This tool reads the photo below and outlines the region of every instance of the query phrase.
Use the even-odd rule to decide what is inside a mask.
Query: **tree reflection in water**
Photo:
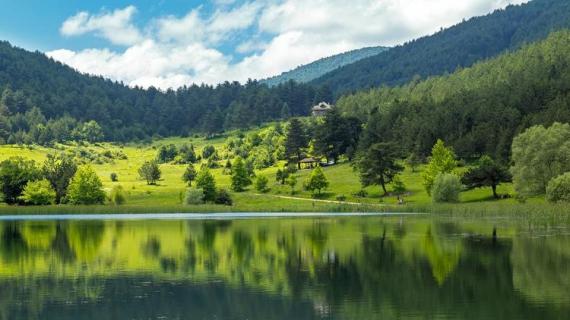
[[[169,319],[197,318],[202,319],[365,319],[450,317],[456,319],[563,319],[570,311],[569,278],[570,249],[567,236],[550,232],[550,236],[534,239],[520,233],[517,225],[500,227],[498,238],[492,235],[498,230],[489,223],[461,223],[421,218],[369,218],[358,218],[210,221],[130,221],[6,222],[1,224],[0,261],[0,319],[89,319],[122,318],[143,319],[163,317]]]

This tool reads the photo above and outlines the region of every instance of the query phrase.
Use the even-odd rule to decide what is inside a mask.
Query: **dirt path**
[[[367,203],[351,202],[347,201],[327,200],[321,199],[303,198],[299,197],[287,196],[268,194],[261,194],[255,193],[252,195],[259,196],[267,196],[284,199],[306,201],[317,202],[335,204],[361,205],[381,206],[387,206],[387,204],[373,203]]]

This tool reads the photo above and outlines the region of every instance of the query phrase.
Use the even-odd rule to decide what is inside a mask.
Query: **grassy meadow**
[[[0,214],[51,213],[98,213],[193,212],[259,211],[274,212],[324,211],[435,212],[455,213],[492,212],[505,207],[511,208],[518,207],[517,212],[523,210],[534,211],[538,208],[553,208],[549,211],[561,211],[537,198],[528,200],[526,204],[519,204],[512,198],[497,200],[493,199],[490,188],[470,190],[462,193],[460,204],[444,205],[432,205],[431,199],[422,186],[422,165],[414,170],[408,167],[400,176],[407,189],[404,205],[399,205],[396,196],[383,197],[380,187],[375,186],[365,188],[367,196],[361,197],[356,195],[361,189],[358,174],[347,161],[323,169],[330,185],[316,200],[309,191],[303,190],[302,185],[312,170],[306,169],[297,172],[298,182],[293,195],[289,186],[279,184],[276,180],[277,166],[255,171],[257,175],[265,175],[269,180],[270,192],[258,193],[252,185],[243,193],[231,192],[235,204],[230,207],[215,205],[204,205],[188,206],[181,203],[187,187],[181,178],[187,165],[161,164],[162,177],[157,185],[148,185],[138,176],[138,169],[145,161],[155,159],[159,148],[163,145],[173,144],[179,147],[186,143],[193,144],[198,155],[206,145],[213,145],[220,151],[223,147],[227,136],[212,139],[206,139],[202,137],[161,139],[149,144],[131,144],[119,145],[104,143],[89,145],[58,145],[52,148],[8,145],[0,146],[0,161],[15,156],[32,159],[39,163],[43,162],[48,154],[68,151],[87,150],[90,155],[101,155],[106,152],[126,155],[126,159],[117,158],[105,163],[98,161],[84,161],[91,164],[103,181],[104,189],[108,192],[116,185],[121,185],[127,193],[127,203],[122,206],[88,206],[84,207],[68,206],[17,207],[0,204]],[[218,187],[230,189],[231,177],[224,173],[223,168],[210,169],[215,176]],[[500,194],[513,195],[512,184],[504,184],[497,189]],[[111,173],[118,174],[118,182],[111,181]],[[219,160],[222,167],[226,160]],[[278,167],[284,166],[282,161]]]

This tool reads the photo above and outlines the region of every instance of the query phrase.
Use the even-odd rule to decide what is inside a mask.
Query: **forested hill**
[[[255,81],[250,81],[244,84],[226,82],[217,86],[195,85],[165,92],[154,89],[129,88],[123,84],[97,77],[82,74],[37,52],[33,53],[12,46],[6,42],[0,42],[0,143],[15,143],[30,142],[43,143],[73,139],[83,130],[84,124],[93,120],[97,122],[95,128],[102,127],[102,139],[125,141],[148,138],[154,135],[166,136],[187,134],[198,131],[213,133],[229,128],[244,127],[293,115],[307,115],[314,101],[321,99],[319,91],[309,86],[288,82],[272,88]]]
[[[262,80],[259,82],[274,86],[284,83],[290,80],[293,80],[300,83],[305,83],[313,80],[325,74],[341,67],[358,61],[368,57],[376,55],[389,49],[390,48],[378,46],[379,47],[370,47],[354,50],[318,60],[306,65],[301,66],[277,76]]]
[[[485,16],[474,18],[430,36],[413,41],[338,69],[322,76],[310,83],[321,85],[327,85],[337,97],[344,93],[372,87],[400,85],[408,82],[417,77],[425,78],[429,76],[450,73],[461,67],[467,67],[478,61],[495,56],[507,50],[519,48],[523,44],[543,39],[552,31],[570,27],[570,0],[534,0],[524,5],[512,6]]]
[[[516,51],[456,72],[448,76],[435,77],[423,82],[409,84],[402,87],[376,89],[341,98],[337,104],[344,114],[358,117],[367,124],[362,140],[364,149],[369,144],[379,142],[394,142],[404,150],[424,156],[428,155],[435,141],[440,138],[452,145],[459,156],[463,158],[477,157],[486,154],[508,162],[513,137],[524,129],[533,125],[549,125],[555,122],[570,122],[570,35],[570,31],[558,31],[541,42],[526,46]]]

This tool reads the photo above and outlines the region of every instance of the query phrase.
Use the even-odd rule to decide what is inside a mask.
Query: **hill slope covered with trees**
[[[259,81],[270,86],[275,86],[293,80],[299,83],[305,83],[313,80],[329,72],[341,67],[378,54],[389,49],[390,48],[378,46],[379,47],[370,47],[354,50],[318,60],[306,65],[301,66],[277,76]]]
[[[88,122],[101,132],[102,139],[120,141],[143,139],[153,136],[187,135],[192,132],[216,133],[223,129],[244,128],[267,121],[292,116],[307,115],[314,101],[319,99],[319,91],[308,85],[289,82],[271,88],[256,81],[249,81],[244,84],[226,82],[216,86],[194,85],[164,92],[156,89],[131,88],[119,83],[99,77],[82,74],[37,52],[33,53],[12,46],[6,42],[0,42],[0,141],[13,143],[30,142],[42,143],[68,140],[81,133]]]
[[[524,44],[544,39],[550,32],[570,27],[570,3],[566,0],[534,0],[526,4],[518,6],[511,6],[488,15],[471,19],[430,36],[418,39],[373,56],[335,70],[311,82],[317,85],[327,85],[337,97],[344,93],[372,87],[402,85],[416,78],[421,78],[453,72],[459,68],[471,66],[476,62],[495,56],[506,51],[519,48]]]
[[[340,98],[337,105],[345,116],[356,116],[365,124],[360,147],[365,150],[371,144],[381,142],[392,142],[397,144],[400,148],[424,157],[428,155],[436,139],[442,139],[452,146],[460,158],[474,158],[487,154],[505,162],[509,160],[512,141],[514,136],[532,125],[550,125],[555,122],[570,122],[570,55],[570,31],[560,31],[554,33],[545,40],[522,48],[516,51],[456,72],[448,76],[437,77],[421,82],[414,82],[401,87],[375,89]]]

